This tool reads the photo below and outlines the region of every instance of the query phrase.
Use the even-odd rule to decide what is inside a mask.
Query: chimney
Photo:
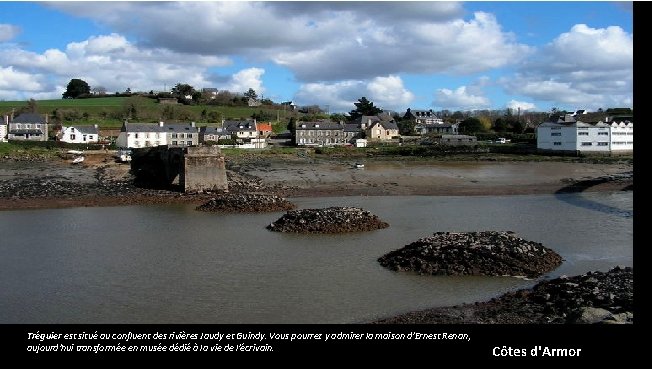
[[[44,114],[45,118],[45,124],[48,124],[49,118],[48,114]]]
[[[9,117],[10,116],[6,115],[4,117],[4,122],[7,126],[9,123]]]
[[[163,127],[164,126],[164,122],[162,121],[159,122],[159,127]]]
[[[100,129],[99,128],[98,124],[94,124],[94,128],[96,129]]]
[[[196,124],[193,120],[191,123],[191,127],[195,128],[196,126]]]
[[[12,122],[14,119],[14,113],[15,109],[13,108],[12,107],[10,119]]]

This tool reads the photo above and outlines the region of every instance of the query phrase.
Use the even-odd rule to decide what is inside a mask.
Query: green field
[[[50,121],[68,125],[86,125],[97,124],[102,128],[111,128],[120,127],[125,119],[134,122],[144,122],[173,121],[188,122],[193,121],[199,124],[218,124],[223,120],[233,120],[248,119],[254,114],[264,115],[262,120],[276,122],[278,117],[279,122],[285,122],[295,113],[271,107],[252,107],[230,106],[200,105],[161,105],[156,100],[142,97],[106,97],[104,98],[44,100],[36,100],[37,112],[41,114],[50,114]],[[16,112],[27,105],[27,101],[0,101],[0,115],[11,113],[13,108]]]

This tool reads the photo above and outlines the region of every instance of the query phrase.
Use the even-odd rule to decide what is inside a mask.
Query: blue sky
[[[547,112],[553,107],[570,110],[633,106],[633,39],[632,2],[212,2],[156,2],[0,2],[0,100],[15,100],[59,98],[71,78],[82,78],[93,87],[101,86],[112,92],[126,90],[161,91],[178,83],[188,83],[197,88],[214,87],[241,93],[252,87],[261,95],[277,101],[291,100],[300,105],[319,105],[333,112],[351,110],[359,97],[365,96],[383,108],[399,111],[409,108],[462,110],[518,108]]]

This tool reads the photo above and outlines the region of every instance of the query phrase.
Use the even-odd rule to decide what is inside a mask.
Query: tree
[[[97,86],[92,89],[92,91],[94,95],[105,95],[107,91],[105,87],[101,86]]]
[[[374,105],[373,102],[369,101],[366,97],[361,97],[356,104],[355,102],[354,104],[357,108],[349,112],[350,119],[356,119],[362,116],[374,116],[382,112],[382,110]]]
[[[38,113],[37,101],[33,99],[29,99],[26,106],[21,107],[18,111],[19,114],[26,113]]]
[[[66,98],[71,98],[73,99],[85,94],[90,94],[90,87],[87,82],[80,79],[71,79],[67,86],[66,90],[61,97]]]
[[[188,84],[184,84],[178,83],[172,88],[172,94],[181,99],[185,99],[186,96],[192,96],[195,91],[194,87]]]
[[[248,91],[244,93],[244,98],[245,96],[248,100],[250,98],[255,100],[256,98],[257,100],[257,95],[254,89],[250,87]]]
[[[461,132],[467,134],[471,134],[484,131],[484,127],[482,123],[479,118],[473,117],[469,117],[460,123],[459,127]]]

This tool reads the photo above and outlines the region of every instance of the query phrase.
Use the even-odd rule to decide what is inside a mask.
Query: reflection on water
[[[532,286],[536,281],[504,277],[461,277],[423,276],[392,272],[381,267],[376,259],[383,254],[437,231],[514,230],[521,236],[556,250],[565,260],[562,266],[548,274],[545,278],[583,273],[592,270],[607,270],[615,265],[632,265],[633,219],[612,211],[600,211],[575,205],[584,201],[596,202],[623,212],[632,212],[633,198],[631,191],[609,194],[585,194],[487,197],[360,197],[300,198],[294,200],[300,208],[350,205],[364,207],[391,224],[389,228],[372,232],[343,235],[300,235],[269,232],[264,227],[279,217],[281,213],[228,215],[197,212],[190,206],[148,206],[67,209],[0,212],[0,323],[344,323],[359,322],[410,310],[485,300],[508,291]]]
[[[584,196],[585,194],[580,193],[575,195],[563,194],[555,194],[555,197],[559,200],[575,206],[590,210],[627,218],[633,217],[633,210],[622,209],[616,206],[610,205],[610,203],[605,203],[603,196],[609,197],[615,195],[611,194],[605,194],[601,196],[592,196],[590,197]]]

